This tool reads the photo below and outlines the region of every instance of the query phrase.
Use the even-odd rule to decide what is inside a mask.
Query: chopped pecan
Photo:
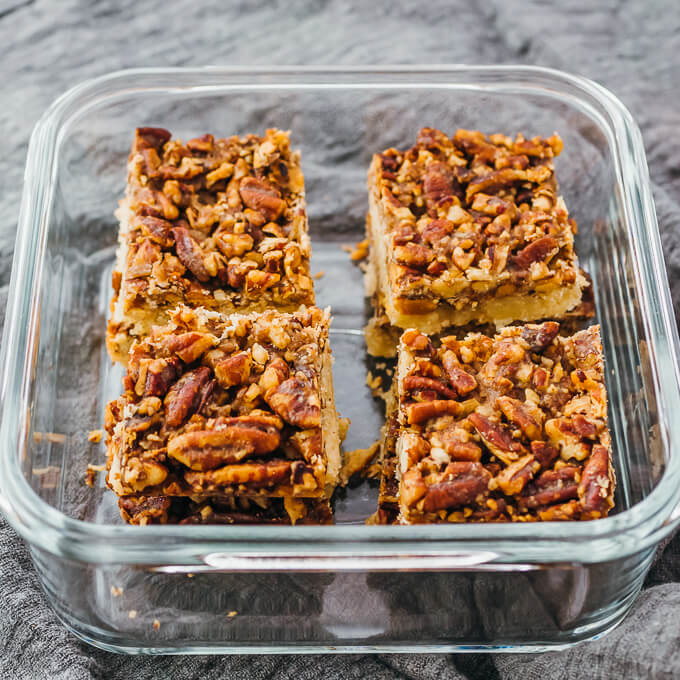
[[[557,322],[551,321],[536,325],[531,324],[524,327],[522,331],[522,339],[526,341],[529,345],[530,351],[537,353],[544,351],[547,347],[551,345],[554,339],[559,334],[560,326]]]
[[[597,425],[588,420],[586,417],[581,414],[574,414],[572,418],[572,425],[574,430],[579,436],[587,438],[595,438],[598,433],[598,429]]]
[[[234,256],[240,256],[252,250],[254,246],[254,241],[252,236],[247,233],[235,234],[227,232],[223,232],[215,235],[215,243],[225,257],[230,258]]]
[[[526,495],[520,496],[520,506],[533,509],[556,503],[560,503],[578,497],[578,484],[576,480],[579,468],[572,466],[567,466],[557,470],[547,470],[542,473],[529,488],[525,489]]]
[[[434,257],[434,252],[426,245],[410,242],[403,245],[397,246],[394,250],[394,256],[397,263],[410,267],[419,268],[425,267]]]
[[[251,355],[247,352],[240,352],[232,356],[217,363],[214,368],[215,375],[220,385],[225,388],[243,384],[250,375],[251,367]]]
[[[175,354],[185,363],[192,363],[201,356],[218,342],[217,338],[213,335],[209,333],[192,331],[183,333],[170,335],[164,338],[163,343],[164,348],[171,354]]]
[[[162,147],[171,137],[171,133],[167,130],[162,128],[148,127],[141,127],[136,129],[136,135],[134,147],[136,151],[142,148],[152,147],[157,148]]]
[[[321,420],[321,410],[319,396],[309,381],[295,376],[286,380],[265,394],[265,400],[273,410],[287,422],[295,426],[306,429],[320,426]]]
[[[551,506],[545,509],[539,510],[538,515],[542,521],[551,521],[572,520],[577,516],[579,509],[579,503],[573,500],[566,503]]]
[[[171,247],[174,243],[174,237],[172,231],[173,226],[170,221],[153,216],[141,216],[136,219],[142,226],[142,231],[153,241],[165,248]]]
[[[236,289],[241,288],[245,280],[247,273],[257,269],[257,264],[251,260],[244,260],[242,261],[237,258],[232,258],[228,263],[227,271],[228,273],[228,282],[229,286]]]
[[[540,424],[533,418],[524,404],[518,400],[507,396],[502,396],[497,399],[497,403],[508,420],[515,425],[530,439],[535,440],[541,437],[542,430]]]
[[[539,463],[543,469],[548,469],[559,455],[558,449],[544,441],[531,441],[531,451],[534,457]]]
[[[421,228],[420,232],[424,241],[432,244],[436,244],[453,232],[454,228],[454,224],[447,219],[433,219]]]
[[[527,177],[526,171],[512,168],[505,168],[500,170],[494,171],[471,180],[467,186],[466,191],[466,199],[469,200],[477,193],[482,192],[486,192],[499,189],[519,181],[525,181]]]
[[[178,427],[192,414],[199,410],[206,398],[206,392],[210,385],[215,383],[211,379],[211,370],[207,367],[203,366],[186,373],[171,387],[164,400],[166,411],[166,422],[169,427]]]
[[[151,274],[153,265],[161,256],[161,247],[149,240],[143,240],[135,250],[131,248],[126,275],[129,278],[147,277]]]
[[[280,196],[280,192],[273,186],[264,180],[253,177],[246,177],[241,180],[239,188],[240,195],[245,205],[250,208],[263,214],[268,221],[274,221],[281,215],[284,210],[286,205]]]
[[[454,460],[469,461],[476,462],[480,461],[482,454],[482,450],[478,445],[473,442],[469,441],[469,433],[459,428],[450,427],[433,432],[431,436],[431,441],[434,446],[441,448]]]
[[[510,464],[495,477],[496,482],[499,488],[507,495],[516,495],[520,493],[540,468],[540,463],[537,462],[532,455],[527,455]]]
[[[462,369],[455,353],[451,350],[446,350],[441,357],[443,367],[446,372],[451,384],[459,396],[463,397],[473,391],[477,388],[477,381],[473,376]]]
[[[575,432],[571,418],[555,418],[548,420],[545,424],[545,431],[552,445],[559,449],[562,459],[566,461],[572,459],[580,461],[585,459],[590,453],[591,446],[583,441],[580,435]]]
[[[431,342],[427,336],[414,329],[405,330],[401,337],[401,342],[407,347],[413,351],[426,353],[431,356],[434,350]]]
[[[177,255],[184,266],[202,283],[207,283],[211,277],[204,264],[202,250],[186,228],[182,227],[174,227],[173,234],[175,239]]]
[[[555,254],[559,248],[558,242],[552,236],[544,236],[529,244],[519,251],[513,258],[514,263],[522,270],[526,270],[533,262],[545,261]]]
[[[423,178],[423,192],[427,207],[430,208],[435,207],[443,202],[456,196],[462,196],[460,185],[451,171],[444,163],[430,163],[427,168]]]
[[[180,366],[179,358],[173,357],[165,359],[155,359],[148,364],[145,383],[142,397],[154,396],[163,397],[177,377]]]
[[[610,459],[608,447],[597,444],[593,446],[592,454],[584,466],[578,490],[578,495],[584,511],[592,513],[596,516],[604,516],[613,504],[611,497],[613,491],[610,476]]]
[[[492,475],[479,463],[473,462],[452,462],[445,469],[443,475],[443,481],[433,484],[427,488],[422,508],[426,512],[434,512],[438,510],[462,506],[474,502],[488,493],[488,485]]]
[[[493,422],[484,416],[478,413],[473,413],[468,416],[468,419],[472,424],[480,435],[484,443],[492,453],[505,463],[509,464],[520,456],[526,453],[526,450],[520,442],[512,438],[511,434],[501,425]]]
[[[300,453],[306,462],[313,462],[320,459],[323,454],[321,430],[317,429],[297,432],[290,437],[288,441]]]
[[[404,389],[408,392],[414,392],[424,390],[431,390],[449,399],[455,399],[457,395],[454,391],[444,385],[441,381],[431,378],[412,375],[406,377],[404,380]]]
[[[212,134],[205,134],[200,137],[192,139],[186,142],[187,148],[193,151],[207,153],[213,150],[214,142],[214,138]]]
[[[120,497],[118,503],[123,519],[132,524],[165,524],[168,520],[168,514],[171,504],[170,498],[166,496],[152,496],[150,497],[129,495]]]

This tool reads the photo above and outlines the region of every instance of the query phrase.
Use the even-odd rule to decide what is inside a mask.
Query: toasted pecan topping
[[[399,348],[399,375],[397,379],[399,431],[393,434],[402,470],[399,501],[403,521],[531,521],[551,519],[592,519],[605,516],[613,504],[614,481],[606,419],[606,398],[598,327],[592,327],[567,338],[559,336],[559,323],[550,323],[504,328],[493,339],[473,332],[460,341],[453,336],[444,337],[436,348],[425,334],[412,330],[403,332]],[[452,471],[467,469],[462,481]]]
[[[563,285],[573,285],[577,280],[578,267],[573,244],[575,227],[557,190],[553,161],[563,146],[558,137],[525,139],[521,134],[514,139],[500,135],[486,136],[478,131],[458,130],[452,138],[436,129],[423,128],[414,147],[405,150],[391,149],[375,155],[369,174],[370,197],[382,220],[371,228],[385,241],[389,264],[389,280],[396,309],[406,314],[433,311],[423,303],[428,299],[443,300],[459,309],[470,303],[493,295],[503,296],[525,291],[558,289]]]
[[[288,315],[272,310],[247,316],[225,316],[202,309],[178,308],[167,325],[155,327],[149,337],[134,343],[124,381],[125,393],[107,408],[109,466],[108,484],[120,495],[142,492],[178,496],[200,493],[283,494],[294,496],[321,496],[326,482],[326,446],[321,427],[321,372],[328,341],[329,313],[310,307]]]

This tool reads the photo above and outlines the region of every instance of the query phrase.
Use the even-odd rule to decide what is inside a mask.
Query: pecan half
[[[202,283],[207,283],[211,277],[203,262],[203,254],[201,248],[193,238],[185,227],[174,227],[173,234],[175,239],[177,255],[184,266]]]
[[[408,424],[420,424],[434,418],[444,415],[460,416],[467,412],[466,406],[454,400],[441,400],[435,399],[428,401],[411,403],[405,406],[405,410]]]
[[[287,422],[303,429],[318,427],[321,422],[321,412],[319,396],[314,390],[309,381],[297,377],[293,377],[286,380],[276,387],[265,394],[265,400],[271,408]]]
[[[238,425],[219,429],[200,431],[190,431],[171,438],[168,442],[168,455],[192,470],[200,471],[214,469],[224,465],[236,463],[252,455],[264,455],[277,449],[280,444],[280,432],[274,428],[263,429]]]
[[[501,425],[493,422],[484,416],[478,413],[473,413],[468,416],[468,419],[476,429],[485,444],[493,454],[505,463],[509,464],[521,455],[526,453],[526,450],[521,443],[512,438],[511,434]]]
[[[285,202],[281,199],[279,191],[273,186],[264,180],[253,177],[247,177],[242,179],[239,187],[239,191],[241,198],[246,206],[263,214],[268,221],[274,221],[281,215],[286,206]]]
[[[526,270],[533,262],[545,261],[551,256],[555,254],[559,248],[558,242],[552,236],[544,236],[529,244],[519,251],[513,258],[514,263],[522,270]]]
[[[591,456],[584,466],[580,483],[578,489],[578,495],[584,511],[592,513],[598,516],[604,516],[613,504],[611,497],[613,491],[610,477],[609,464],[609,450],[604,446],[597,444],[593,448]]]
[[[427,488],[422,508],[426,512],[435,512],[442,509],[457,507],[475,502],[479,497],[488,494],[488,485],[492,475],[479,463],[471,462],[451,462],[444,471],[444,481],[439,482]]]
[[[539,353],[546,349],[553,341],[560,331],[560,325],[556,322],[551,321],[538,325],[526,325],[522,331],[522,339],[528,343],[531,352]]]
[[[447,387],[440,381],[432,378],[410,375],[405,378],[403,384],[406,392],[413,392],[425,390],[431,390],[449,399],[455,399],[457,395],[454,391]]]
[[[291,478],[291,461],[277,459],[264,462],[243,462],[233,465],[226,465],[213,470],[201,471],[187,471],[184,476],[187,483],[197,492],[211,492],[227,487],[243,484],[255,488],[271,486]]]
[[[171,387],[164,400],[166,412],[166,424],[171,427],[178,427],[191,415],[199,409],[206,398],[206,389],[215,382],[210,380],[211,372],[208,367],[202,366],[185,374]]]

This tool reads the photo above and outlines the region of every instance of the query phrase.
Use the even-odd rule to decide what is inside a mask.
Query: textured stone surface
[[[4,310],[27,144],[32,127],[49,104],[66,89],[87,78],[130,66],[227,64],[494,63],[531,63],[560,68],[593,78],[613,90],[631,110],[643,132],[676,312],[680,310],[680,169],[680,5],[674,0],[626,3],[615,0],[565,0],[553,6],[539,0],[504,0],[352,3],[348,2],[200,2],[122,1],[113,3],[0,0],[0,128],[3,132],[0,180],[0,309]],[[71,637],[45,604],[24,545],[4,523],[0,521],[0,676],[7,678],[301,678],[514,678],[543,679],[634,677],[665,678],[680,677],[680,627],[677,612],[680,605],[680,538],[669,542],[649,574],[646,589],[624,624],[603,639],[566,652],[535,656],[448,656],[222,657],[132,659],[95,650]]]

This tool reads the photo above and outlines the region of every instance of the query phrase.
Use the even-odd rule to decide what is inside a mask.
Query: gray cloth
[[[314,1],[300,2],[181,2],[125,0],[115,3],[0,0],[0,128],[2,132],[0,163],[0,310],[5,307],[27,141],[34,123],[54,98],[79,81],[117,69],[141,65],[441,63],[530,63],[555,67],[589,76],[613,90],[631,110],[643,131],[676,312],[680,310],[680,5],[674,0],[627,3],[620,0],[565,0],[553,6],[538,0],[433,0],[415,3],[397,0],[360,3]],[[25,546],[4,522],[0,523],[0,677],[6,678],[312,678],[418,678],[533,678],[680,678],[680,537],[668,542],[660,552],[634,609],[622,625],[603,639],[564,652],[539,655],[432,655],[131,658],[102,652],[78,641],[61,626],[44,600]]]

